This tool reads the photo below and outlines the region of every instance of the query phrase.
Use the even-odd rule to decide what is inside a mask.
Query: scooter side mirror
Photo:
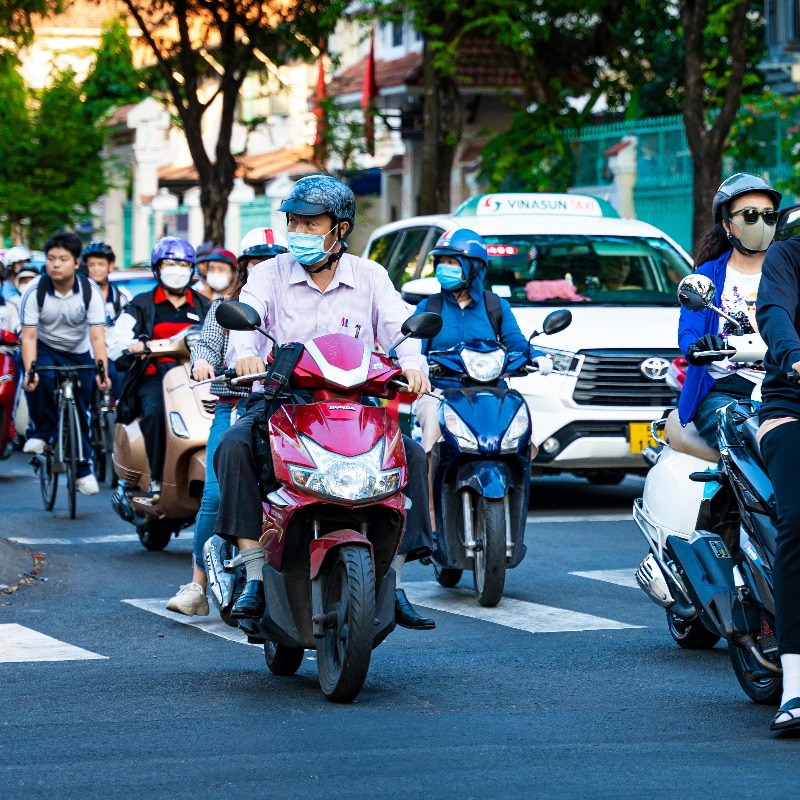
[[[421,339],[431,339],[438,335],[442,328],[443,324],[443,319],[439,314],[428,312],[417,314],[410,317],[402,324],[401,331],[407,337]]]
[[[549,335],[557,333],[567,328],[572,322],[572,315],[570,310],[566,309],[561,309],[552,312],[546,317],[543,323],[543,333]]]
[[[262,323],[261,319],[257,311],[253,308],[245,303],[234,301],[227,301],[220,304],[216,310],[216,320],[222,327],[230,330],[243,331],[256,330],[260,328]]]
[[[713,282],[704,275],[693,274],[681,279],[678,288],[678,300],[682,307],[690,311],[699,311],[712,307],[715,299],[715,288]]]
[[[795,204],[780,210],[774,238],[775,242],[799,236],[800,234],[800,204]]]

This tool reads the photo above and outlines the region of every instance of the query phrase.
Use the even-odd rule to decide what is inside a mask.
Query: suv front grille
[[[662,380],[650,380],[641,372],[640,365],[648,358],[656,356],[671,361],[680,356],[680,352],[675,350],[637,351],[610,350],[592,350],[579,352],[583,359],[573,396],[574,401],[580,405],[603,406],[648,406],[663,407],[675,405],[677,394]]]

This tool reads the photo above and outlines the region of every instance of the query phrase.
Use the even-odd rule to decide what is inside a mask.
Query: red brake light
[[[487,248],[488,255],[496,257],[501,256],[509,256],[518,254],[518,248],[510,245],[496,244],[489,244]]]

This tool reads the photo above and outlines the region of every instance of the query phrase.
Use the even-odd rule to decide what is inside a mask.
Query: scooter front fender
[[[490,461],[476,461],[467,462],[459,469],[457,477],[456,486],[457,491],[468,488],[480,495],[490,499],[501,499],[508,494],[513,483],[511,471],[505,463]]]
[[[374,558],[371,544],[368,539],[356,531],[344,529],[332,532],[312,541],[310,547],[310,577],[312,581],[317,578],[325,561],[336,548],[348,544],[366,547],[370,549],[370,555]]]

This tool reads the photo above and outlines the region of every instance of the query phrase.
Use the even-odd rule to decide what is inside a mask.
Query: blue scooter
[[[524,375],[536,370],[530,363],[530,353],[510,353],[496,340],[476,340],[460,344],[448,350],[430,352],[428,356],[431,374],[459,378],[462,387],[443,389],[439,410],[439,420],[443,438],[433,446],[431,464],[436,527],[438,534],[437,549],[432,557],[436,579],[440,585],[451,589],[458,584],[464,570],[472,570],[475,595],[482,606],[495,607],[503,597],[506,569],[516,567],[525,555],[524,535],[528,508],[531,466],[531,422],[529,410],[522,394],[504,385],[504,378]],[[566,328],[573,318],[569,310],[551,312],[544,321],[542,334],[553,334]]]

